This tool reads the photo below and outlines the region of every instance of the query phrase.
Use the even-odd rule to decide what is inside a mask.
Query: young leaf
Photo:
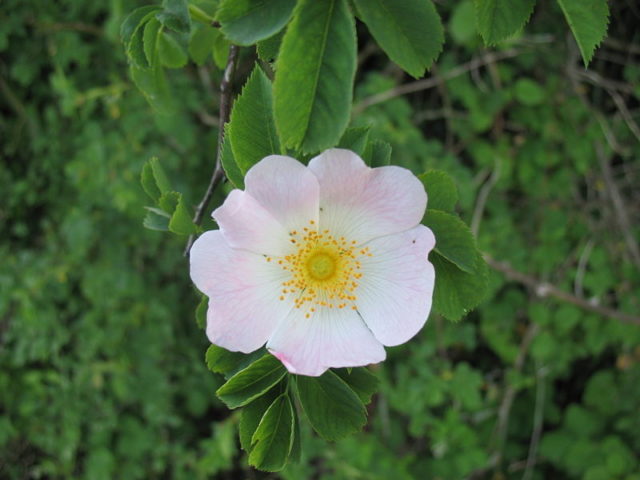
[[[456,185],[453,179],[446,172],[439,170],[430,170],[418,176],[425,187],[428,197],[428,201],[427,205],[428,209],[432,209],[446,211],[453,211],[458,200],[458,194]]]
[[[246,354],[239,352],[232,352],[216,345],[211,344],[207,350],[205,358],[207,366],[211,372],[223,374],[227,380],[266,354],[266,350],[262,349]]]
[[[435,251],[430,254],[429,258],[434,266],[436,274],[436,282],[433,301],[433,310],[452,321],[457,321],[472,309],[476,307],[484,297],[487,289],[487,265],[480,253],[476,254],[476,263],[472,273],[468,273],[461,270]]]
[[[460,218],[455,215],[437,210],[427,210],[423,223],[429,227],[434,233],[436,240],[436,245],[435,250],[441,255],[456,265],[462,270],[471,273],[475,270],[477,251],[475,240],[469,228]]]
[[[493,45],[511,36],[517,32],[525,25],[532,13],[537,0],[475,0],[476,22],[480,33],[486,45]]]
[[[245,405],[269,390],[279,382],[286,375],[286,369],[278,359],[269,354],[264,356],[247,367],[234,375],[223,385],[216,392],[217,396],[230,408],[236,408]]]
[[[366,424],[366,411],[359,397],[347,384],[331,371],[327,371],[320,377],[297,376],[297,386],[300,402],[314,430],[327,440],[335,440],[360,430]]]
[[[221,30],[232,42],[239,45],[248,46],[272,36],[279,32],[288,22],[295,6],[296,0],[222,0],[217,14],[217,19],[222,25]]]
[[[170,215],[173,215],[181,196],[178,192],[172,191],[168,191],[162,194],[158,202],[159,207],[165,212]]]
[[[363,159],[369,166],[374,167],[385,166],[390,165],[392,149],[391,145],[387,142],[380,140],[375,140],[368,142],[367,146],[362,157]]]
[[[167,213],[162,210],[156,208],[150,207],[143,207],[147,210],[147,214],[143,222],[143,226],[148,229],[160,231],[168,231],[168,226],[170,217]]]
[[[218,30],[208,25],[202,25],[200,24],[192,30],[192,34],[189,41],[188,51],[190,56],[197,65],[203,65],[212,53],[215,40],[219,34]]]
[[[134,33],[139,26],[147,21],[149,17],[160,9],[156,6],[144,6],[146,7],[141,7],[134,10],[126,17],[121,26],[120,34],[123,44],[127,47]]]
[[[244,189],[244,177],[234,158],[229,137],[229,126],[228,122],[225,126],[225,134],[223,142],[221,162],[228,180],[237,188]]]
[[[173,213],[168,226],[171,232],[181,235],[189,235],[197,232],[197,227],[192,220],[192,215],[189,210],[189,209],[185,203],[183,195],[179,194],[178,202]]]
[[[369,135],[370,127],[353,127],[346,130],[342,136],[337,146],[340,148],[348,149],[361,156],[362,156],[367,145]]]
[[[171,29],[181,33],[190,33],[191,21],[188,9],[188,4],[187,0],[163,0],[163,11],[158,13],[156,17],[162,24]]]
[[[295,407],[293,411],[294,415],[293,423],[294,427],[293,436],[293,441],[291,450],[289,460],[293,462],[299,462],[301,458],[302,451],[300,426],[299,417]]]
[[[362,19],[381,48],[386,52],[390,59],[415,78],[421,77],[441,52],[444,41],[444,33],[440,18],[431,0],[405,0],[400,2],[396,0],[355,0],[356,7]]]
[[[293,442],[294,423],[293,409],[289,398],[286,394],[282,394],[276,399],[263,416],[252,438],[253,447],[249,456],[249,464],[261,470],[274,472],[282,469],[286,464]]]
[[[312,153],[335,145],[347,125],[352,101],[352,93],[356,64],[356,39],[354,21],[344,0],[302,0],[297,3],[293,18],[285,33],[276,66],[276,77],[274,85],[274,107],[277,130],[283,146],[287,148],[301,149],[306,153]]]
[[[378,378],[369,369],[362,367],[360,368],[349,369],[343,368],[333,370],[335,374],[339,376],[359,397],[363,404],[369,404],[373,395],[377,390],[379,383]]]
[[[266,156],[280,153],[280,148],[275,128],[272,107],[272,94],[270,82],[259,66],[256,66],[235,103],[231,115],[229,124],[228,137],[235,161],[244,176],[250,167]]]
[[[586,68],[593,57],[595,49],[603,39],[607,32],[609,17],[609,12],[607,0],[557,0],[571,29],[579,48]]]
[[[184,49],[173,36],[165,32],[160,34],[158,41],[159,59],[163,66],[170,68],[181,68],[187,64],[188,56]]]
[[[144,52],[149,66],[153,68],[157,66],[158,50],[158,38],[161,33],[161,28],[162,26],[159,21],[152,17],[146,24],[144,28],[143,41]]]
[[[279,395],[275,388],[265,394],[259,397],[247,405],[242,410],[239,425],[239,436],[242,449],[249,453],[252,448],[252,438],[265,413]]]
[[[145,53],[144,44],[144,33],[146,25],[145,23],[140,23],[134,32],[127,46],[127,55],[133,66],[142,69],[147,69],[149,66]]]

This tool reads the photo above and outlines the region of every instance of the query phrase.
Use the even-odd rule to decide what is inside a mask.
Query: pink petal
[[[362,317],[377,339],[386,346],[399,345],[409,340],[422,328],[430,312],[435,279],[434,268],[428,260],[428,255],[435,245],[435,239],[431,230],[424,226],[420,225],[408,231],[376,239],[368,244],[372,257],[362,257],[362,276],[357,292],[357,308]]]
[[[246,249],[255,253],[273,255],[286,255],[290,249],[288,233],[280,223],[248,193],[240,190],[233,190],[227,197],[222,206],[216,209],[212,214],[229,245],[234,248]]]
[[[295,159],[285,156],[271,155],[261,160],[248,171],[245,178],[246,192],[250,195],[284,227],[287,232],[297,229],[309,224],[311,220],[318,222],[319,204],[319,185],[317,179],[309,169]]]
[[[407,230],[417,225],[421,220],[426,208],[427,198],[423,185],[409,170],[395,166],[368,168],[359,156],[349,150],[333,149],[324,152],[310,161],[309,168],[317,176],[320,186],[320,228],[329,229],[334,237],[343,236],[350,240],[355,240],[360,244],[375,238]]]
[[[286,277],[285,272],[278,266],[266,261],[265,257],[243,250],[231,249],[221,231],[209,231],[200,236],[195,242],[190,253],[190,269],[191,277],[197,288],[209,297],[209,307],[207,315],[207,334],[211,342],[232,351],[251,352],[262,346],[273,333],[279,321],[285,318],[292,307],[292,303],[289,299],[279,300],[281,283]]]
[[[329,368],[362,366],[383,361],[386,355],[383,347],[373,336],[356,311],[349,309],[335,309],[322,308],[309,318],[306,318],[304,309],[293,308],[287,318],[283,320],[267,343],[267,347],[286,367],[292,373],[311,376],[319,376]]]

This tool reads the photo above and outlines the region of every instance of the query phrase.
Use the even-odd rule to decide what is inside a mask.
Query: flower
[[[293,373],[318,377],[330,367],[354,367],[380,362],[386,358],[384,347],[405,343],[422,328],[430,312],[435,276],[428,254],[435,246],[434,236],[428,228],[419,224],[426,209],[427,197],[423,185],[409,170],[396,166],[370,168],[352,151],[333,148],[312,159],[307,167],[291,157],[272,155],[263,159],[246,172],[246,191],[233,190],[213,215],[220,229],[206,232],[195,241],[190,254],[191,277],[198,289],[209,297],[206,333],[211,342],[232,351],[251,352],[265,345]]]

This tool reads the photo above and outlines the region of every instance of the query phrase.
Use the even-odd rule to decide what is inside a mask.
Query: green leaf
[[[525,25],[532,13],[537,0],[475,0],[476,22],[480,33],[486,45],[493,45],[513,35],[521,29]]]
[[[191,35],[188,47],[189,54],[193,60],[198,65],[203,65],[212,53],[215,40],[219,34],[218,30],[208,25],[199,25],[192,30],[192,35]]]
[[[221,30],[232,42],[239,45],[248,46],[275,35],[288,23],[296,3],[296,0],[222,0],[217,15],[217,19],[221,24]]]
[[[190,235],[197,232],[197,227],[192,220],[192,215],[185,203],[183,194],[179,194],[178,201],[169,223],[169,230],[180,235]]]
[[[433,231],[436,239],[436,245],[435,250],[441,255],[456,265],[461,269],[469,273],[473,272],[475,268],[477,255],[477,250],[475,240],[472,233],[467,225],[458,216],[442,211],[429,209],[425,215],[423,223]]]
[[[458,193],[456,185],[450,175],[443,171],[439,170],[430,170],[418,176],[424,186],[428,196],[428,209],[432,209],[446,211],[453,211],[458,200]]]
[[[358,395],[339,377],[331,371],[327,371],[320,377],[297,376],[297,388],[301,404],[314,430],[327,440],[335,440],[360,430],[366,423],[366,411]]]
[[[142,69],[147,69],[149,66],[145,53],[144,42],[144,33],[146,25],[145,23],[140,23],[137,29],[133,33],[127,47],[127,55],[133,66]]]
[[[197,326],[202,329],[206,327],[206,320],[208,304],[208,297],[202,295],[199,303],[196,309],[195,314],[195,318]]]
[[[286,463],[293,444],[294,420],[293,408],[287,394],[282,394],[276,399],[263,416],[252,438],[253,447],[249,456],[249,464],[261,470],[274,472],[283,469]]]
[[[260,59],[266,62],[273,62],[277,59],[279,50],[284,36],[284,30],[281,30],[278,34],[257,43],[257,53]]]
[[[144,190],[153,201],[157,203],[163,193],[169,192],[171,188],[167,177],[157,157],[153,157],[144,164],[141,174],[141,183]]]
[[[217,35],[214,41],[213,52],[213,56],[214,62],[219,69],[224,70],[228,59],[230,46],[230,42],[222,35]]]
[[[173,36],[165,32],[162,32],[159,37],[158,42],[159,58],[162,65],[169,68],[181,68],[185,66],[188,60],[188,55],[184,49]]]
[[[227,380],[260,358],[266,355],[266,349],[259,349],[248,354],[240,352],[232,352],[216,345],[211,344],[207,350],[205,358],[208,369],[215,373],[219,373],[224,375]]]
[[[299,417],[297,412],[294,407],[294,423],[293,442],[289,458],[290,461],[295,462],[299,462],[301,458],[302,452],[301,437]]]
[[[469,273],[463,271],[435,251],[430,254],[429,258],[435,269],[436,281],[433,302],[433,310],[452,321],[457,321],[472,309],[476,307],[485,296],[487,289],[487,266],[480,253],[477,253],[476,262],[473,272]]]
[[[276,358],[270,354],[264,356],[247,367],[234,375],[223,385],[218,389],[216,393],[221,400],[230,408],[236,408],[245,405],[266,392],[278,383],[286,375],[286,370],[282,363]]]
[[[369,135],[370,127],[353,127],[346,130],[342,136],[337,146],[338,148],[342,148],[350,150],[361,156],[362,156],[367,145]]]
[[[159,21],[152,17],[146,24],[144,28],[143,39],[143,44],[145,56],[149,65],[153,68],[157,66],[158,52],[158,39],[161,32],[161,28],[162,26]]]
[[[380,140],[373,140],[368,143],[362,158],[370,167],[377,167],[390,165],[392,149],[391,145],[387,142]]]
[[[235,103],[230,118],[228,136],[235,161],[243,175],[256,163],[268,155],[281,153],[275,127],[272,108],[272,94],[270,82],[259,66],[256,66]]]
[[[287,148],[301,149],[306,153],[313,153],[335,145],[348,124],[352,98],[353,83],[356,66],[356,37],[354,21],[344,0],[301,0],[296,7],[292,21],[288,27],[279,53],[274,90],[274,105],[277,130],[283,146]]]
[[[609,19],[609,12],[607,0],[557,0],[570,27],[581,53],[586,68],[593,57],[594,50],[606,36]]]
[[[169,191],[162,194],[158,202],[158,204],[163,211],[170,215],[173,215],[181,196],[178,192],[173,191]]]
[[[444,41],[444,33],[441,21],[436,9],[431,0],[354,0],[358,11],[362,19],[381,48],[386,52],[390,59],[415,78],[421,77],[441,52]]]
[[[517,100],[521,103],[528,106],[533,106],[542,104],[546,99],[546,93],[539,83],[529,78],[519,78],[514,85],[514,94]]]
[[[375,375],[368,369],[364,367],[348,369],[345,368],[335,369],[332,371],[341,378],[358,396],[363,404],[369,404],[373,395],[378,390],[379,381],[376,375]]]
[[[239,426],[239,435],[241,446],[248,454],[252,448],[252,438],[265,413],[279,395],[275,389],[273,389],[261,396],[242,408]]]
[[[126,17],[121,26],[120,34],[123,44],[128,45],[135,31],[139,28],[141,24],[144,24],[151,15],[160,9],[156,6],[144,6],[146,7],[141,7],[134,10]]]
[[[162,24],[171,29],[181,33],[190,33],[191,21],[189,13],[187,0],[163,0],[163,11],[158,13],[156,17]]]
[[[227,178],[236,188],[244,189],[244,177],[234,158],[231,146],[231,143],[228,138],[229,124],[225,124],[225,134],[223,142],[221,162]]]
[[[143,207],[147,210],[147,214],[143,222],[143,226],[148,229],[160,231],[168,231],[168,226],[170,217],[167,213],[162,210],[156,208],[150,207]]]
[[[174,111],[175,105],[167,84],[163,69],[158,67],[152,69],[138,68],[131,64],[130,71],[131,77],[138,88],[143,94],[150,105],[160,114],[168,115]]]

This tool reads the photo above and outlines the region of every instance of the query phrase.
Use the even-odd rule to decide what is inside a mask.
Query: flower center
[[[314,221],[309,221],[310,227],[304,227],[302,232],[294,231],[289,232],[290,242],[297,248],[293,253],[280,257],[265,257],[268,262],[275,260],[282,269],[290,273],[289,277],[282,285],[280,301],[292,295],[295,307],[308,309],[305,314],[308,319],[318,308],[342,309],[348,307],[356,310],[356,292],[362,275],[360,258],[364,256],[372,256],[368,247],[359,248],[355,240],[349,241],[343,237],[334,237],[329,230],[319,231]]]

